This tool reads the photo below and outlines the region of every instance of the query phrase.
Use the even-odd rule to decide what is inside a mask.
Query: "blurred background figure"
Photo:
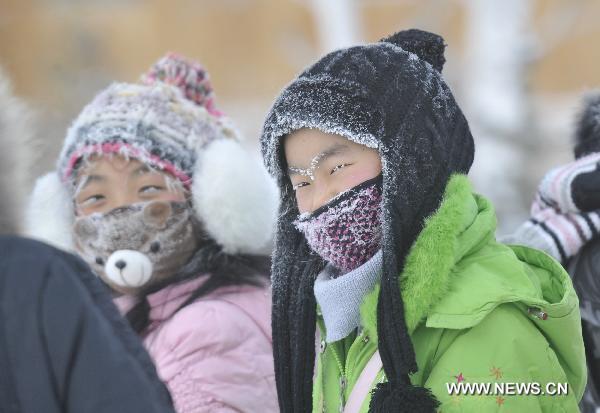
[[[579,406],[582,413],[595,413],[600,407],[600,238],[598,238],[600,217],[598,213],[600,209],[600,89],[584,94],[581,105],[581,110],[575,120],[575,127],[571,134],[573,138],[573,146],[572,150],[575,160],[550,170],[544,177],[540,183],[532,205],[530,219],[521,224],[515,232],[503,238],[504,243],[521,244],[543,250],[561,262],[571,276],[579,301],[588,374],[585,392]]]
[[[0,0],[0,62],[13,80],[16,91],[41,114],[42,141],[32,173],[36,176],[51,169],[69,120],[74,118],[79,108],[112,79],[136,80],[140,70],[170,49],[201,60],[213,76],[223,110],[237,120],[243,134],[248,137],[248,145],[256,146],[263,118],[278,91],[302,68],[329,50],[355,43],[376,41],[384,35],[403,28],[417,27],[442,34],[448,43],[445,76],[470,122],[477,148],[473,173],[477,190],[490,197],[499,210],[500,234],[510,232],[528,216],[528,209],[537,183],[548,168],[569,161],[569,134],[578,97],[583,90],[600,84],[600,48],[592,46],[600,34],[600,3],[590,0],[561,1],[557,0],[327,0],[175,0],[73,1],[59,0]]]
[[[22,217],[20,209],[29,189],[30,182],[33,177],[29,172],[32,164],[32,154],[35,149],[35,145],[32,124],[34,117],[32,111],[24,102],[13,95],[11,82],[0,66],[0,214],[0,234],[13,234],[21,231],[20,221]]]

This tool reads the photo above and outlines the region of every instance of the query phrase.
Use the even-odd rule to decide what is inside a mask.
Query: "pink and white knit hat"
[[[188,187],[191,183],[192,170],[200,150],[215,139],[234,138],[238,135],[220,111],[216,109],[208,74],[201,65],[175,54],[170,53],[153,65],[149,71],[141,77],[142,84],[116,83],[101,92],[84,109],[69,129],[57,165],[61,178],[66,181],[72,178],[74,170],[81,160],[95,154],[117,153],[139,159],[148,164],[170,173]]]
[[[93,155],[117,154],[136,159],[172,175],[191,191],[195,210],[210,235],[229,253],[263,251],[270,243],[277,211],[277,188],[258,160],[253,158],[241,147],[239,135],[230,122],[215,106],[213,90],[207,73],[201,65],[171,52],[158,61],[141,78],[141,84],[115,83],[99,93],[83,110],[70,127],[57,163],[57,170],[39,180],[32,196],[26,224],[28,234],[68,249],[71,249],[72,195],[75,172],[81,161]]]

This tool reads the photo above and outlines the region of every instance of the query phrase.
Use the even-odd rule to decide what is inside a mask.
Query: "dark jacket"
[[[600,406],[600,239],[595,239],[587,244],[569,263],[568,268],[572,278],[575,289],[579,297],[582,322],[582,329],[588,369],[588,380],[585,393],[580,404],[581,411],[585,413],[595,412]]]
[[[174,412],[168,392],[158,378],[153,365],[140,340],[118,313],[107,290],[80,259],[43,244],[16,237],[0,237],[0,413],[109,413],[124,412],[131,413]]]

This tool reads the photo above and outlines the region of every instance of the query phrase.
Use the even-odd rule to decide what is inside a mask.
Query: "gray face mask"
[[[115,291],[127,294],[134,294],[174,275],[189,261],[200,244],[197,234],[198,223],[194,221],[193,212],[186,202],[159,202],[155,201],[118,208],[103,214],[94,214],[76,219],[73,230],[73,236],[76,248],[81,256],[103,280]]]

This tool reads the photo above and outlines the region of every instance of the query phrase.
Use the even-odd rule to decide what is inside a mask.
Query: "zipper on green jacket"
[[[337,385],[339,398],[339,411],[342,413],[349,396],[350,388],[350,381],[353,377],[353,374],[356,367],[356,361],[362,357],[358,357],[361,353],[368,351],[368,360],[376,348],[372,352],[369,343],[370,339],[361,327],[357,332],[352,334],[344,339],[327,345],[326,351],[330,351],[340,373]],[[344,346],[345,357],[342,357],[340,346]],[[346,352],[345,349],[351,339],[350,345]],[[319,320],[320,327],[323,327],[322,320]],[[325,391],[324,387],[321,391]]]
[[[347,378],[352,377],[351,373],[352,371],[352,365],[347,362],[350,360],[357,360],[354,353],[362,351],[365,347],[365,343],[363,335],[364,335],[364,331],[360,327],[359,330],[351,346],[348,351],[346,359],[346,369],[345,369]],[[361,346],[358,346],[357,343],[361,343]]]
[[[344,375],[345,370],[344,367],[344,363],[342,363],[340,354],[336,348],[335,343],[332,343],[326,347],[330,347],[335,360],[341,374]],[[325,337],[324,338],[323,332],[325,331],[324,322],[322,318],[318,318],[317,321],[320,330],[321,336],[321,340],[324,341]]]
[[[339,346],[344,346],[346,339],[345,339],[326,345],[326,348],[320,356],[322,365],[323,365],[323,357],[328,350],[333,356],[340,374],[337,385],[339,397],[338,408],[339,412],[342,413],[344,409],[346,401],[346,393],[348,382],[345,366],[348,359],[348,356],[342,363],[342,357],[340,353]],[[325,331],[324,322],[320,316],[317,320],[323,341],[325,337],[323,333]],[[323,393],[323,397],[325,397],[325,388],[320,389]],[[325,386],[324,382],[321,386]]]

